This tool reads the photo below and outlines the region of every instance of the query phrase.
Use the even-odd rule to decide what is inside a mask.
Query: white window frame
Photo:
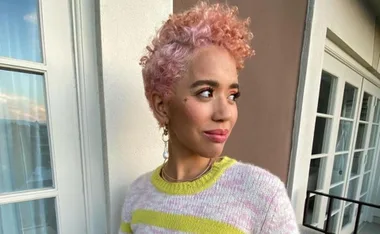
[[[75,87],[69,95],[77,101],[77,107],[69,107],[69,113],[78,129],[80,145],[76,144],[59,146],[59,142],[65,142],[64,138],[55,137],[51,143],[51,152],[58,148],[67,147],[66,153],[80,157],[80,163],[71,169],[76,170],[74,181],[60,183],[60,187],[79,183],[83,184],[83,190],[78,193],[61,193],[56,189],[49,189],[52,191],[33,191],[1,196],[4,203],[12,203],[57,196],[56,200],[65,200],[64,204],[70,204],[74,206],[56,207],[57,216],[65,216],[64,220],[69,223],[58,223],[60,233],[73,233],[69,230],[76,230],[76,224],[80,225],[86,233],[103,234],[108,231],[106,186],[104,172],[103,144],[101,114],[99,91],[98,53],[99,49],[97,38],[100,38],[97,29],[96,23],[99,17],[96,2],[89,0],[72,0],[59,2],[40,0],[43,9],[41,14],[48,15],[48,19],[57,18],[64,18],[66,27],[57,31],[54,36],[59,39],[62,32],[65,39],[69,34],[74,46],[72,50],[74,61],[74,73],[69,74],[69,77],[75,77]],[[10,58],[0,58],[0,63],[3,68],[17,69],[45,74],[50,65],[18,60]],[[56,164],[69,165],[71,161],[63,158],[58,159],[51,155],[54,178],[61,173]],[[50,44],[42,47],[43,53],[49,53],[49,57],[55,56],[60,57],[59,46]],[[54,110],[54,121],[61,121],[57,111],[61,107],[49,103],[48,107]],[[53,7],[60,9],[69,9],[69,12],[62,10],[59,17],[45,10]],[[54,69],[65,63],[72,63],[72,59],[62,60],[53,62]],[[54,21],[45,20],[40,27],[54,28]],[[49,102],[49,84],[45,81],[47,85],[47,101]],[[45,31],[41,30],[42,43],[44,43]],[[84,203],[79,206],[75,205],[83,199]],[[84,205],[84,215],[80,214]],[[70,135],[68,130],[62,134]],[[59,83],[54,85],[59,87]]]

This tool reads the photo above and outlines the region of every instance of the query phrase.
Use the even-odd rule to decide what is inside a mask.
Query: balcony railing
[[[333,205],[333,200],[335,199],[350,202],[356,204],[358,204],[358,210],[356,216],[354,231],[353,233],[356,234],[358,233],[359,224],[362,207],[362,206],[366,206],[375,208],[380,209],[380,205],[373,204],[341,197],[336,196],[315,191],[312,191],[308,190],[307,193],[304,209],[303,222],[303,226],[328,234],[335,234],[328,231],[329,226],[330,222]],[[311,194],[315,194],[320,196],[327,197],[328,199],[327,218],[325,227],[322,229],[318,228],[307,223],[307,210],[309,205],[310,195]]]

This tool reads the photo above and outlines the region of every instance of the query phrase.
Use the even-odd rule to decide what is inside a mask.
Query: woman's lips
[[[216,130],[204,131],[205,136],[211,141],[217,143],[223,143],[227,140],[229,131],[225,129],[214,129]]]

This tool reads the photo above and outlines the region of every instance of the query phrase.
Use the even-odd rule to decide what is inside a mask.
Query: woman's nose
[[[217,99],[215,99],[215,102],[213,106],[214,110],[213,109],[213,114],[212,118],[213,120],[218,122],[222,122],[226,121],[230,119],[232,115],[232,106],[227,99],[228,98],[221,97]]]

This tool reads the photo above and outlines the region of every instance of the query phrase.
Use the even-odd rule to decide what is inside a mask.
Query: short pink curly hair
[[[169,18],[158,31],[156,36],[152,41],[152,45],[147,47],[147,54],[141,58],[142,72],[146,97],[151,108],[153,108],[152,95],[155,91],[162,96],[164,100],[168,100],[173,94],[173,87],[176,81],[183,75],[186,70],[188,60],[193,51],[197,48],[211,44],[221,46],[228,50],[231,55],[235,58],[238,70],[243,69],[245,59],[251,56],[254,52],[250,46],[250,42],[253,36],[249,29],[250,18],[244,20],[238,19],[238,7],[230,7],[225,4],[209,4],[205,2],[201,2],[186,12],[170,15]]]

